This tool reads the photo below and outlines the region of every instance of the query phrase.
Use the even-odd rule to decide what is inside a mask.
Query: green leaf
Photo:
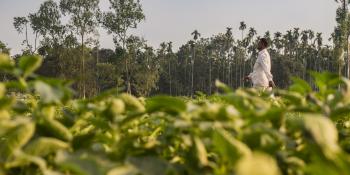
[[[38,130],[39,130],[41,134],[54,137],[64,141],[71,141],[73,137],[71,133],[64,125],[57,121],[53,119],[43,116],[41,120],[38,123]]]
[[[40,81],[36,81],[34,85],[35,92],[36,91],[39,95],[40,97],[42,102],[45,104],[59,104],[65,95],[63,91],[62,91],[57,87],[50,86],[50,85],[44,82]]]
[[[342,83],[342,79],[337,74],[328,72],[324,72],[320,73],[316,72],[311,72],[311,74],[314,78],[315,79],[315,83],[319,89],[319,90],[321,94],[325,94],[327,91],[336,89]]]
[[[20,68],[22,72],[22,76],[25,78],[29,76],[30,75],[41,66],[42,62],[42,58],[38,56],[24,56],[20,58],[19,64],[19,68]]]
[[[15,98],[12,97],[6,98],[7,97],[1,99],[0,97],[0,109],[4,109],[7,110],[13,106],[15,102]]]
[[[243,143],[237,140],[233,137],[226,131],[222,129],[215,129],[213,135],[213,143],[215,147],[215,148],[221,155],[224,160],[228,161],[232,164],[235,164],[239,159],[243,157],[250,156],[251,152],[249,148]]]
[[[72,145],[73,149],[77,150],[79,149],[88,148],[94,143],[95,135],[97,134],[93,133],[89,133],[85,134],[77,135],[73,138]]]
[[[297,92],[301,94],[305,95],[310,92],[312,91],[312,89],[310,85],[305,81],[299,78],[294,77],[292,78],[293,82],[293,86],[292,84],[289,88],[290,91]]]
[[[275,160],[271,157],[265,154],[261,153],[254,153],[250,156],[247,156],[242,158],[237,164],[236,169],[236,174],[239,175],[281,175],[281,173],[279,169]]]
[[[13,60],[7,55],[5,54],[1,54],[0,52],[0,70],[2,71],[11,72],[14,68],[15,65]]]
[[[28,167],[28,165],[33,164],[37,165],[40,169],[43,172],[47,171],[47,167],[46,162],[44,159],[39,157],[26,154],[21,151],[17,151],[19,152],[16,152],[15,156],[13,159],[6,162],[5,167],[9,169],[13,168],[22,167]],[[31,169],[27,169],[27,171],[29,170]]]
[[[320,116],[307,115],[304,119],[304,127],[307,132],[311,135],[313,140],[319,145],[324,152],[326,156],[333,157],[334,155],[335,154],[340,152],[340,149],[338,143],[338,133],[336,128],[332,121],[326,117]]]
[[[207,156],[208,157],[206,149],[204,144],[200,138],[199,137],[195,137],[194,139],[195,147],[196,145],[197,155],[198,159],[202,167],[203,166],[207,166],[208,164],[208,160]]]
[[[178,98],[174,97],[161,96],[157,96],[151,98],[146,101],[146,107],[148,112],[151,113],[157,111],[161,111],[166,112],[170,114],[177,114],[186,110],[186,103],[182,100]]]
[[[3,98],[6,93],[6,88],[4,84],[2,83],[0,83],[0,99]]]
[[[141,112],[145,112],[145,108],[143,104],[135,97],[128,94],[122,94],[118,97],[123,100],[126,106],[126,109],[130,111]]]
[[[105,175],[108,170],[109,168],[110,170],[108,163],[104,162],[103,162],[97,157],[86,153],[80,154],[77,153],[73,154],[69,154],[66,152],[62,152],[62,151],[57,153],[55,160],[59,167],[64,170],[71,173],[68,174],[81,175]]]
[[[60,150],[64,150],[69,148],[69,144],[60,140],[52,138],[49,138],[41,137],[28,144],[24,149],[24,152],[31,155],[43,157],[53,153],[55,153]]]
[[[35,125],[30,120],[26,119],[19,119],[15,121],[14,122],[15,126],[12,128],[7,130],[7,132],[3,133],[5,134],[0,136],[0,163],[2,162],[3,163],[7,160],[9,156],[13,155],[14,151],[18,150],[19,149],[29,141],[32,137],[34,133],[35,129]]]
[[[338,108],[332,110],[330,116],[330,118],[334,121],[335,121],[342,118],[347,117],[350,113],[350,106],[348,105],[346,106],[345,106]]]
[[[230,87],[218,80],[217,81],[216,79],[215,84],[218,89],[220,89],[226,93],[230,93],[234,91],[230,88]]]
[[[110,106],[109,106],[111,114],[115,115],[113,116],[121,114],[125,112],[125,105],[123,101],[119,99],[112,99],[110,103]]]

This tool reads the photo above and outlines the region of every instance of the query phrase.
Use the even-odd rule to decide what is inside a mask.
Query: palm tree
[[[201,35],[196,29],[194,32],[192,32],[194,42],[193,40],[191,44],[192,52],[191,68],[191,97],[193,97],[194,85],[194,63],[196,54],[195,51],[195,45],[197,41]]]
[[[253,38],[257,33],[257,31],[252,27],[249,28],[248,36],[250,39],[254,39]]]
[[[243,20],[241,23],[240,21],[240,25],[239,30],[243,31],[242,32],[242,43],[243,41],[244,35],[244,31],[247,27],[247,26]]]
[[[197,41],[201,35],[198,31],[199,30],[194,30],[194,33],[193,31],[191,35],[193,35],[194,42],[195,41]]]
[[[310,30],[308,30],[308,34],[310,42],[311,41],[313,41],[313,40],[315,36],[315,35],[314,31]],[[310,43],[313,44],[312,42]]]
[[[317,46],[317,48],[320,49],[322,47],[323,43],[322,33],[317,33],[316,36],[316,41],[315,39]]]
[[[320,55],[321,48],[323,44],[322,33],[317,33],[316,35],[315,44],[316,42],[315,46],[317,44],[316,50],[317,54],[317,58],[319,58],[319,53]],[[320,70],[320,65],[317,64],[318,60],[319,59],[315,60],[315,63],[316,71],[320,71],[321,69]]]
[[[304,30],[301,32],[301,38],[302,46],[305,47],[306,47],[306,46],[308,43],[309,38],[308,31]]]
[[[227,55],[227,62],[228,72],[227,81],[230,86],[231,86],[232,78],[231,73],[232,75],[231,62],[231,55],[230,53],[233,40],[232,32],[232,28],[231,27],[227,27],[225,36],[226,36],[225,40],[225,44],[224,49],[228,54],[225,54],[226,57]],[[223,72],[225,76],[225,70],[225,69],[223,69]],[[223,67],[225,67],[225,63],[223,63]],[[225,62],[225,59],[222,60]],[[224,76],[223,76],[224,79],[226,77]]]
[[[213,47],[211,43],[209,43],[209,46],[208,44],[206,48],[207,52],[207,57],[209,64],[209,95],[213,94],[212,93],[212,53]]]
[[[285,54],[286,56],[288,52],[288,54],[289,58],[292,59],[292,48],[293,38],[292,31],[290,30],[288,30],[286,34],[283,36],[285,48]]]
[[[273,42],[278,54],[282,53],[281,52],[282,47],[283,49],[283,44],[281,42],[282,33],[280,32],[276,32],[275,34],[274,32],[274,37]]]
[[[249,28],[247,43],[248,42],[247,44],[248,46],[251,45],[253,46],[248,47],[248,52],[250,52],[251,53],[250,58],[250,72],[253,68],[254,63],[253,60],[254,62],[253,55],[253,51],[255,48],[254,43],[253,45],[254,36],[257,35],[257,31],[252,27]]]
[[[231,27],[227,27],[226,30],[226,34],[225,34],[227,38],[231,38],[232,36],[232,28]]]
[[[168,42],[170,43],[167,43],[167,48],[168,60],[169,58],[168,63],[168,67],[169,83],[169,94],[172,95],[172,82],[171,67],[171,61],[173,52],[172,49],[172,42]]]
[[[243,42],[244,38],[244,32],[247,27],[247,26],[243,20],[241,23],[240,21],[240,25],[239,30],[243,31],[242,32],[241,45],[243,45],[244,41]],[[240,66],[240,73],[239,77],[243,77],[242,76],[244,73],[245,61],[245,59],[242,53],[242,57],[244,58],[241,59],[243,64],[243,73],[242,70],[242,66]],[[240,86],[242,86],[241,80],[240,82]],[[240,63],[238,64],[240,65]]]

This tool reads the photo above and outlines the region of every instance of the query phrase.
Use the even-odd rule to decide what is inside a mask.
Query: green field
[[[146,98],[139,98],[113,90],[107,91],[95,97],[87,99],[72,99],[73,92],[66,81],[38,76],[32,73],[41,66],[42,59],[37,56],[25,56],[20,58],[17,65],[6,55],[0,55],[0,69],[15,77],[10,81],[0,83],[0,175],[7,175],[152,175],[204,175],[208,174],[223,175],[338,175],[350,174],[350,122],[349,118],[350,108],[350,81],[329,73],[313,73],[318,91],[314,91],[304,80],[294,79],[294,84],[287,90],[276,90],[273,95],[252,89],[240,89],[233,91],[223,83],[215,82],[221,93],[210,96],[199,94],[194,99],[165,96],[157,96]]]

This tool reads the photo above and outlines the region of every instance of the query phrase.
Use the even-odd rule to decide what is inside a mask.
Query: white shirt
[[[254,65],[253,72],[248,75],[248,77],[250,77],[253,83],[254,87],[269,87],[269,81],[271,81],[273,80],[273,76],[271,73],[271,61],[270,56],[266,48],[258,53],[258,57],[255,64]]]

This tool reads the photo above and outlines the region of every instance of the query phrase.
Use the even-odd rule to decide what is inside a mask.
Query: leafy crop
[[[165,96],[159,96],[147,98],[138,98],[112,90],[87,100],[73,99],[74,92],[70,88],[70,82],[37,76],[33,73],[41,65],[41,58],[36,56],[21,57],[18,66],[6,55],[0,55],[0,69],[11,75],[14,80],[0,83],[0,175],[31,175],[35,174],[52,175],[166,175],[207,174],[226,175],[230,174],[241,175],[329,175],[350,174],[350,81],[329,73],[313,73],[318,90],[314,91],[304,80],[294,79],[294,84],[287,90],[276,90],[273,95],[252,89],[241,89],[234,91],[218,81],[217,86],[225,92],[207,98],[202,94],[198,99],[189,99]]]

